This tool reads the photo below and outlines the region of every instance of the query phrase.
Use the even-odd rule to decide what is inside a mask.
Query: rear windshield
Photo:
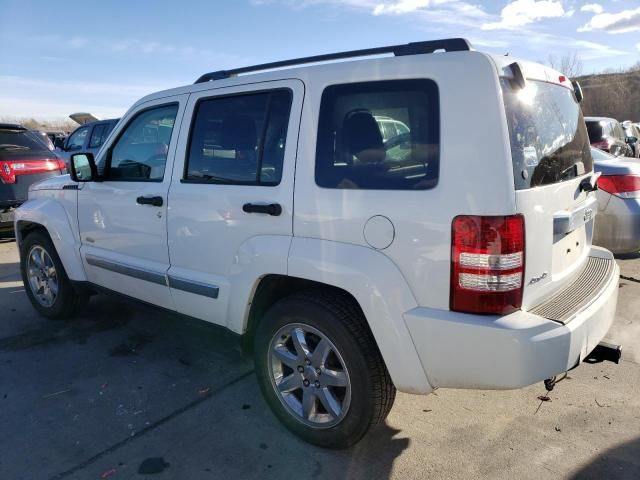
[[[26,152],[32,150],[40,151],[47,149],[44,143],[27,132],[23,130],[0,130],[0,152]]]
[[[509,128],[515,187],[518,190],[561,182],[583,175],[593,169],[589,138],[581,110],[572,90],[561,86],[539,81],[528,81],[526,87],[522,89],[512,84],[509,79],[501,79],[507,120]]]

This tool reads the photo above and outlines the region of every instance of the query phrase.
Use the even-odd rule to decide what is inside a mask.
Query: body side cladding
[[[47,231],[65,268],[66,273],[70,280],[77,281],[86,281],[86,276],[80,255],[80,244],[77,223],[61,202],[48,196],[37,196],[23,204],[16,211],[15,216],[16,238],[19,246],[25,236],[23,234],[35,225],[40,226]],[[75,195],[75,190],[66,192]],[[72,204],[70,199],[67,203]]]

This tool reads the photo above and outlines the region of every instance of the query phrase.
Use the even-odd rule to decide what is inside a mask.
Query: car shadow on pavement
[[[631,252],[633,253],[619,254],[614,255],[616,259],[623,260],[632,260],[640,258],[640,252]]]
[[[640,476],[640,437],[631,441],[623,443],[606,451],[593,461],[581,469],[571,477],[571,480],[598,480],[602,479],[619,480],[637,480]]]
[[[13,232],[9,233],[5,232],[0,232],[0,244],[3,244],[15,242],[15,238]]]

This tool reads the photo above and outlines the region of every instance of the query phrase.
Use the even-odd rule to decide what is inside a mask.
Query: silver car
[[[640,251],[640,160],[624,157],[615,157],[601,150],[592,147],[592,156],[594,160],[594,170],[602,174],[598,181],[599,189],[597,193],[598,208],[593,239],[593,244],[604,247],[615,253],[627,253]]]

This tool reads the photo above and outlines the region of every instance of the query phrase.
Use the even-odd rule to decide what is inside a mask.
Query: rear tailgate
[[[516,191],[517,210],[525,216],[526,245],[524,286],[522,309],[528,310],[541,303],[570,283],[579,275],[586,263],[591,246],[594,220],[597,209],[595,192],[581,192],[580,184],[589,175],[556,184]]]
[[[582,113],[570,83],[562,76],[540,66],[528,67],[524,69],[528,79],[524,85],[506,76],[501,79],[505,109],[509,131],[517,211],[525,217],[525,271],[523,281],[522,310],[531,310],[575,282],[587,266],[592,241],[594,220],[597,211],[596,194],[591,190],[598,176],[594,174],[588,134]]]

